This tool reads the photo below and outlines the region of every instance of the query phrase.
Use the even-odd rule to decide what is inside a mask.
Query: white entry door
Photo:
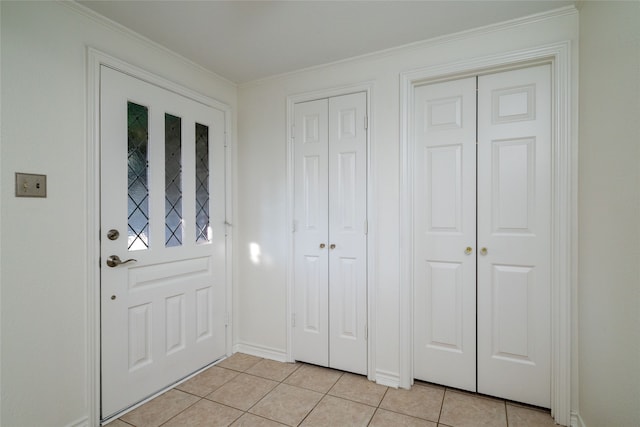
[[[102,418],[106,419],[220,358],[226,354],[225,343],[225,185],[224,112],[103,66],[100,79],[101,203],[101,362]]]
[[[366,226],[366,92],[295,104],[294,157],[294,219],[295,223],[294,244],[294,359],[361,374],[367,374],[367,303]]]
[[[550,407],[550,219],[551,111],[550,65],[534,67],[482,76],[469,78],[419,87],[415,90],[414,163],[414,372],[415,378],[545,407]]]
[[[418,87],[415,91],[414,212],[414,376],[419,379],[472,391],[476,390],[476,256],[475,252],[476,230],[476,77]]]

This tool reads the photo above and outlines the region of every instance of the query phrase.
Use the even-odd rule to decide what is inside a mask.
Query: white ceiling
[[[574,4],[574,1],[555,0],[539,1],[518,0],[488,1],[447,1],[80,1],[78,2],[236,83],[240,83],[378,51],[418,41]]]

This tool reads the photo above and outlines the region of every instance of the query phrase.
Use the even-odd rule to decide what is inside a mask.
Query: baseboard
[[[571,421],[571,427],[586,427],[586,425],[580,416],[580,414],[576,411],[572,411],[571,414],[571,418],[570,423]]]
[[[398,373],[391,372],[382,370],[376,370],[375,377],[376,383],[382,385],[394,388],[399,388],[400,380]]]
[[[67,427],[90,427],[90,425],[88,417],[85,416],[85,417],[79,419],[67,425]]]
[[[279,349],[242,342],[233,345],[233,353],[239,352],[267,359],[283,362],[287,362],[287,355],[286,351]]]

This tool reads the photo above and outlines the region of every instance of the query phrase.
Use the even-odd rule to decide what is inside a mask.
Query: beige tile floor
[[[276,362],[240,353],[236,353],[231,357],[110,423],[108,427],[205,426],[334,426],[338,427],[359,426],[380,427],[384,426],[431,427],[441,426],[542,427],[555,425],[548,412],[495,399],[419,382],[409,390],[388,388],[369,381],[362,376],[300,363],[292,364]]]

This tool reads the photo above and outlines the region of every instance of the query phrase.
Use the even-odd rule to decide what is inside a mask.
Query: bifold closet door
[[[294,155],[294,219],[295,223],[294,242],[294,359],[361,374],[367,374],[366,318],[367,314],[366,237],[366,92],[295,104]]]
[[[545,407],[550,407],[550,333],[550,260],[552,255],[550,240],[551,104],[550,65],[544,65],[479,77],[478,88],[478,373],[478,392]]]
[[[550,238],[551,106],[550,65],[541,65],[527,68],[423,86],[415,89],[413,202],[414,206],[414,376],[419,379],[545,407],[550,407],[550,271],[551,245]]]
[[[472,391],[476,389],[476,269],[475,245],[476,237],[476,125],[476,77],[422,86],[415,89],[414,166],[413,192],[414,196],[414,376],[418,379]]]

